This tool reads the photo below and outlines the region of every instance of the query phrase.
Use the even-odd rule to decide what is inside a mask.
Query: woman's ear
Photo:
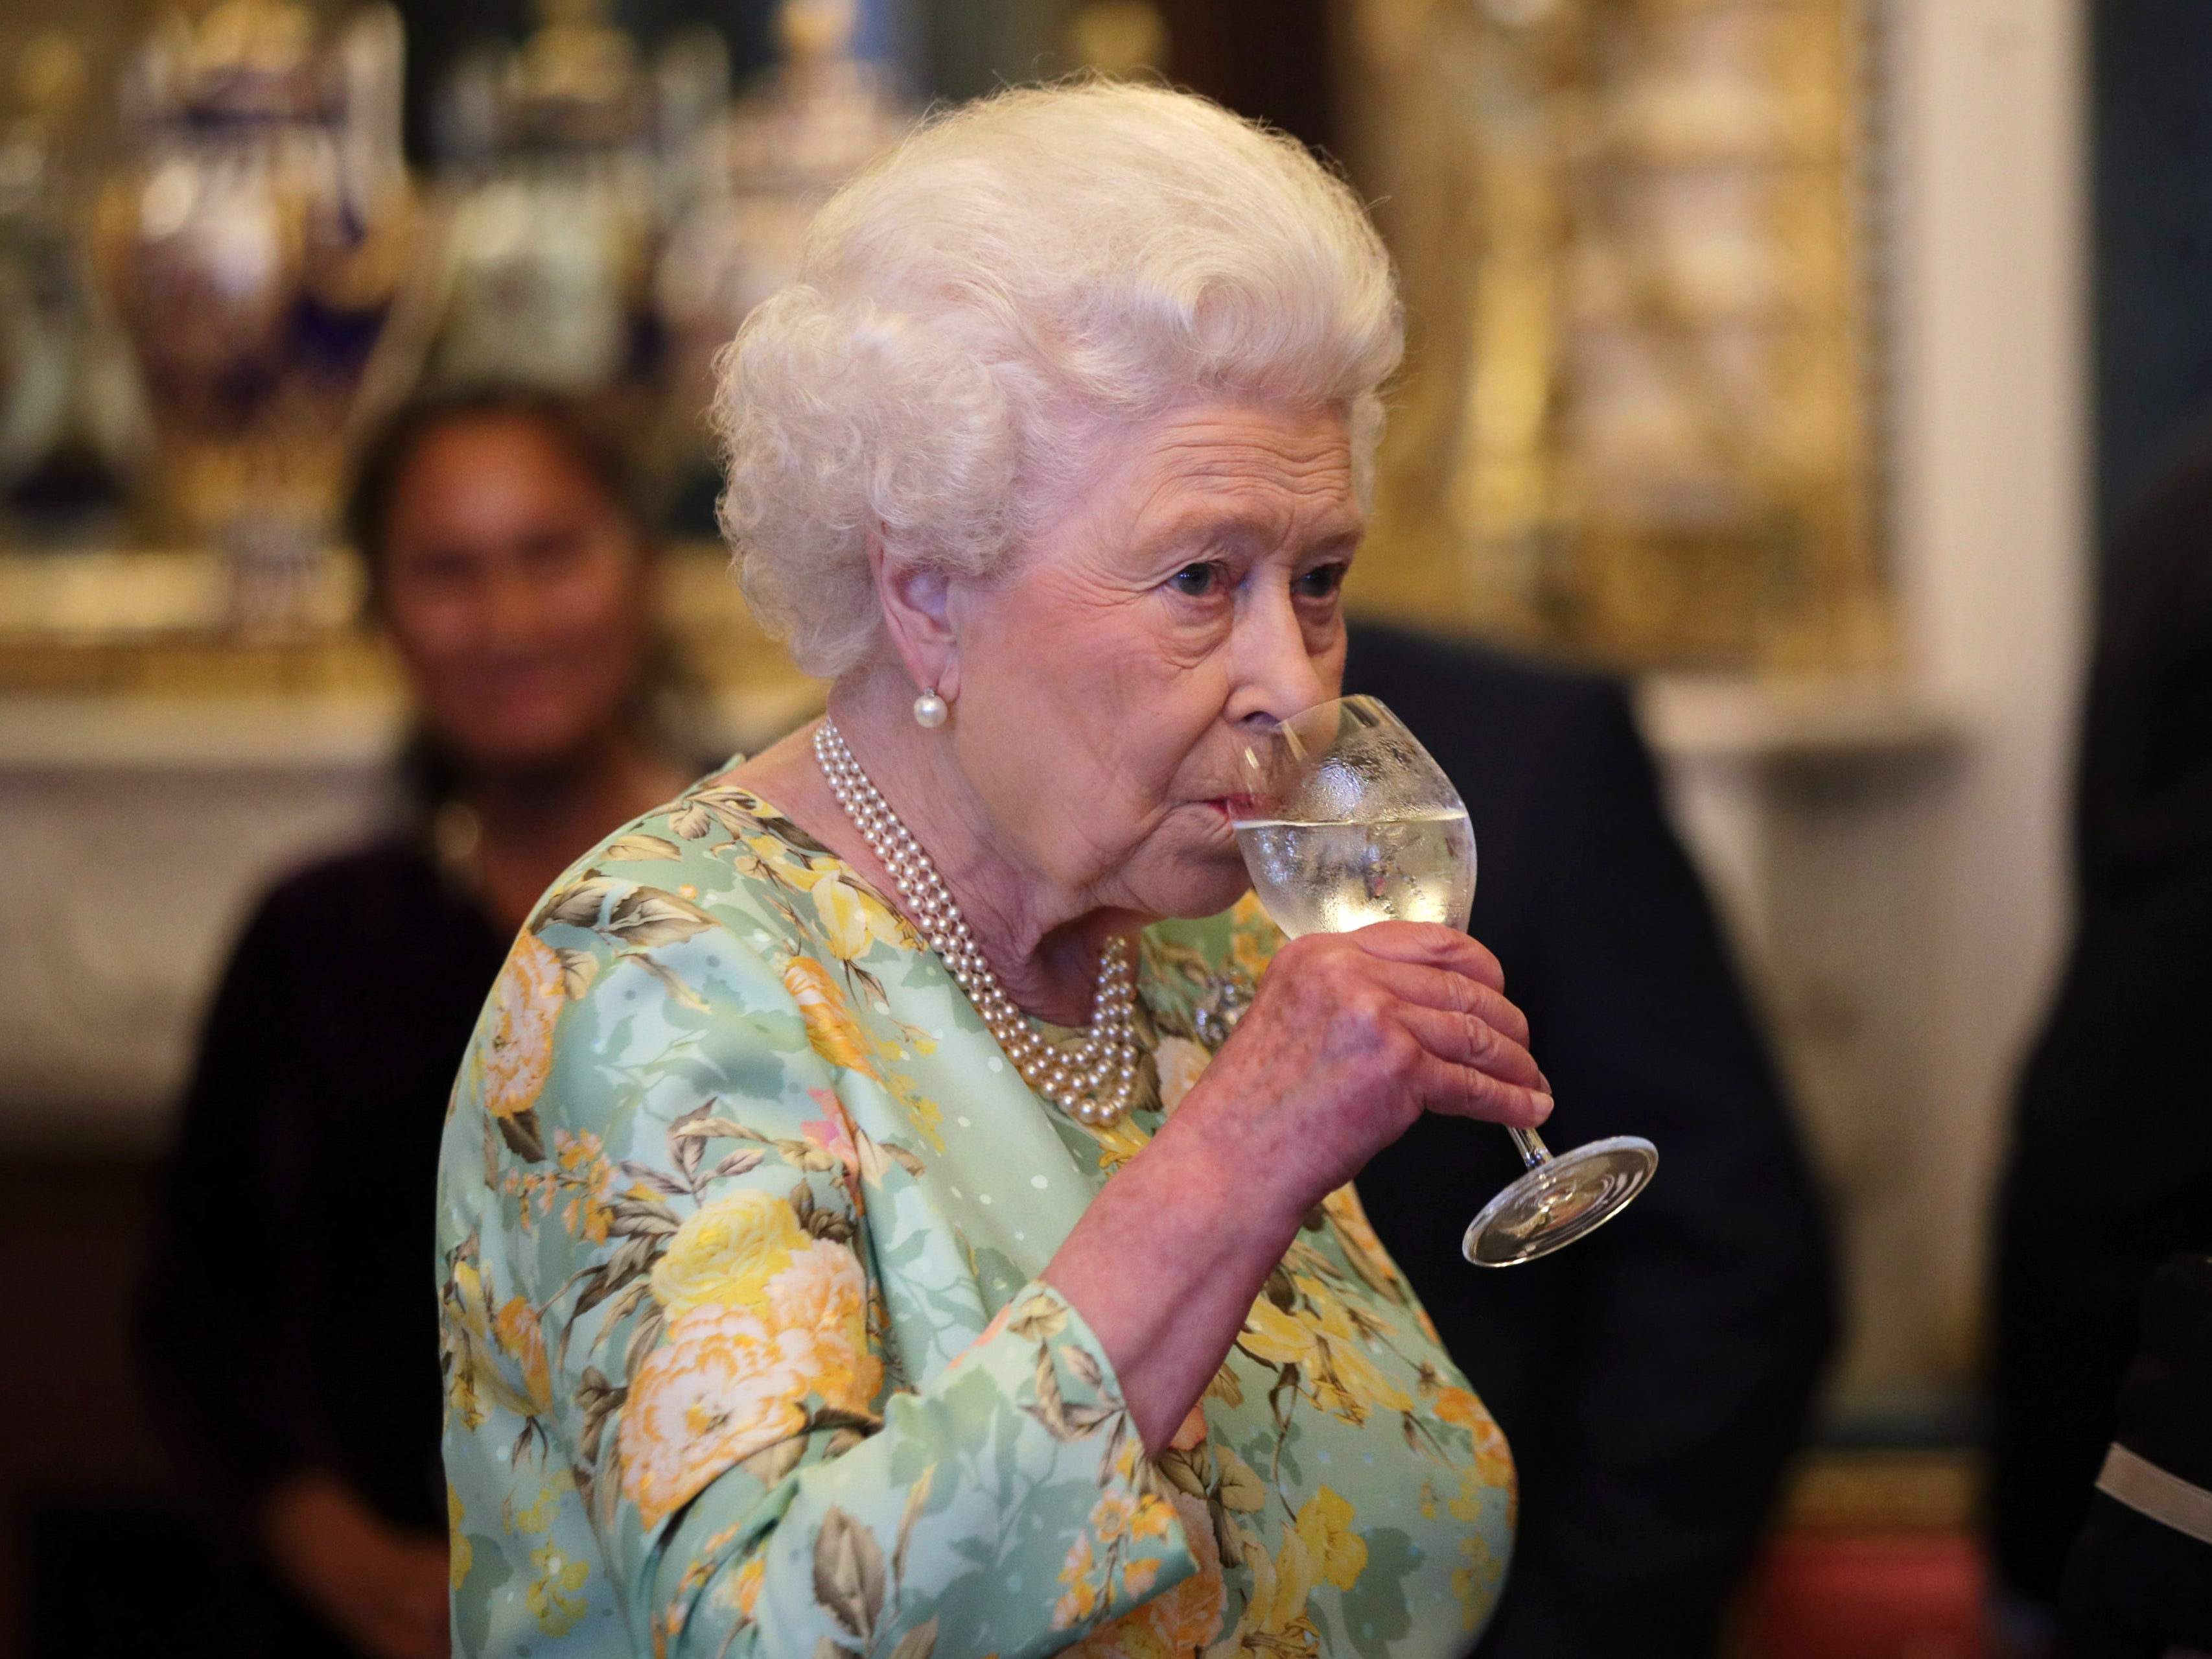
[[[867,552],[877,599],[890,641],[917,690],[933,688],[949,701],[958,694],[959,645],[952,613],[952,579],[939,567],[907,557],[888,543],[879,524],[868,534]]]

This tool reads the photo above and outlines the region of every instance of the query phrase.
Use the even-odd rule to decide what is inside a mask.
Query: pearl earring
[[[949,717],[949,704],[932,686],[915,698],[913,706],[913,714],[917,723],[926,729],[934,729],[942,726]]]

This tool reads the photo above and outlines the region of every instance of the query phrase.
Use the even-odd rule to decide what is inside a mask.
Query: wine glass
[[[1257,895],[1286,935],[1346,931],[1383,920],[1438,922],[1465,929],[1476,881],[1476,847],[1464,802],[1436,761],[1378,699],[1358,695],[1316,705],[1245,746],[1243,759],[1248,792],[1236,800],[1233,823]],[[1558,1250],[1603,1224],[1640,1193],[1657,1167],[1657,1149],[1641,1137],[1609,1137],[1554,1156],[1534,1131],[1508,1128],[1528,1171],[1488,1202],[1467,1230],[1462,1248],[1468,1262],[1486,1266],[1516,1266]]]

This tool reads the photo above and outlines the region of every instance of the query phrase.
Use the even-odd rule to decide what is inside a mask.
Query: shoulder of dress
[[[744,939],[763,929],[781,936],[799,922],[813,884],[841,864],[806,833],[750,791],[726,783],[718,772],[702,779],[681,796],[615,831],[569,867],[535,908],[524,931],[526,936],[563,924],[608,932],[617,942],[641,945],[674,942],[685,933],[717,926]]]

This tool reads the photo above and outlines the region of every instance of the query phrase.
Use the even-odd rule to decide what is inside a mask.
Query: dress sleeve
[[[745,939],[677,894],[598,879],[556,896],[502,970],[457,1090],[441,1169],[441,1304],[447,1369],[447,1459],[455,1518],[454,1629],[458,1652],[514,1654],[619,1616],[641,1654],[896,1659],[1049,1653],[1188,1576],[1194,1566],[1172,1505],[1143,1454],[1106,1355],[1074,1310],[1041,1283],[1022,1289],[952,1363],[917,1388],[898,1374],[871,1213],[922,1201],[912,1150],[866,1135],[837,1091],[868,1072],[836,965],[782,951],[766,929]],[[946,1324],[981,1321],[972,1280],[936,1287]]]

